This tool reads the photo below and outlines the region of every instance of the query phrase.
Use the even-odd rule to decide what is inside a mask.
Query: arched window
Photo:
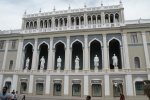
[[[106,13],[105,18],[105,23],[109,23],[108,13],[107,15]]]
[[[50,18],[49,22],[49,26],[51,29],[52,22]]]
[[[80,17],[81,25],[84,25],[84,17],[82,16]]]
[[[45,20],[44,23],[44,28],[47,28],[47,20]]]
[[[13,60],[11,60],[9,66],[9,70],[12,70],[13,64]]]
[[[101,15],[98,15],[97,18],[97,23],[100,24],[101,22]]]
[[[40,21],[40,27],[43,28],[43,21]]]
[[[119,22],[119,14],[115,14],[115,21],[116,23]]]
[[[64,23],[66,27],[67,25],[67,18],[64,18]]]
[[[26,29],[29,29],[29,22],[27,22],[26,25]]]
[[[135,68],[140,68],[140,61],[139,57],[136,57],[134,58]]]
[[[110,23],[114,23],[114,15],[112,13],[110,16]]]
[[[71,25],[74,26],[74,17],[72,17],[71,20]]]
[[[87,17],[88,21],[89,26],[91,23],[91,16],[89,16]]]
[[[58,19],[55,19],[55,27],[58,27]]]
[[[92,24],[96,24],[96,16],[94,14],[92,17]]]
[[[33,29],[33,22],[30,22],[30,29]]]
[[[63,19],[61,18],[60,17],[59,22],[60,27],[64,26],[63,25]]]
[[[34,24],[34,29],[38,28],[37,27],[37,21],[35,21]]]

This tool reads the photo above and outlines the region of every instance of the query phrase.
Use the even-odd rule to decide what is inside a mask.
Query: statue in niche
[[[114,56],[112,58],[114,67],[115,69],[118,65],[118,59],[116,55],[114,53]]]
[[[96,69],[99,65],[99,57],[96,56],[98,55],[95,55],[94,60],[94,65]]]
[[[40,68],[43,69],[44,69],[45,59],[43,55],[42,58],[39,60],[41,61]]]
[[[57,68],[60,69],[61,68],[61,64],[62,60],[60,57],[60,55],[57,59]]]
[[[30,60],[29,57],[27,57],[26,62],[25,69],[28,69],[29,67]]]
[[[75,63],[75,69],[79,69],[79,60],[80,60],[78,56],[76,56]]]

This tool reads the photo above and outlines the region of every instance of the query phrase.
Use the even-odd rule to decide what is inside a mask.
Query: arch
[[[49,50],[49,44],[46,42],[45,41],[41,42],[38,46],[38,49],[40,49],[40,46],[45,43],[48,47]]]
[[[40,23],[40,28],[43,28],[44,24],[43,26],[43,20],[41,20]]]
[[[60,43],[64,44],[64,45],[66,49],[66,44],[61,40],[60,40],[56,42],[53,46],[54,49],[58,43]]]
[[[99,42],[100,42],[101,46],[103,46],[102,42],[96,38],[92,39],[89,43],[89,48],[91,44],[94,40],[95,40]]]
[[[34,21],[34,29],[38,28],[37,27],[37,21]]]
[[[105,23],[109,23],[109,15],[107,14],[105,14]]]
[[[10,60],[9,66],[9,70],[12,70],[13,66],[13,60]]]
[[[24,51],[26,47],[26,46],[30,44],[33,48],[34,50],[34,45],[30,42],[29,42],[25,44],[23,48]]]
[[[26,29],[29,29],[29,22],[26,22]]]
[[[82,45],[83,48],[84,46],[83,42],[78,39],[74,40],[71,44],[71,49],[72,47],[72,45],[76,42],[80,42]]]
[[[134,60],[135,68],[141,68],[140,62],[140,58],[138,57],[134,57]]]
[[[107,46],[109,46],[110,41],[114,40],[113,39],[118,41],[120,45],[122,45],[121,41],[117,38],[116,37],[112,37],[107,43]]]
[[[9,77],[5,79],[3,83],[3,87],[4,86],[6,82],[11,82],[12,84],[12,80],[13,81],[11,77]]]

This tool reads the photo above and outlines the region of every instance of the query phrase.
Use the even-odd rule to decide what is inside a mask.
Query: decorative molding
[[[133,44],[128,44],[128,46],[143,46],[143,43],[137,43],[139,44],[135,43],[131,43]]]
[[[80,35],[82,36],[71,36],[70,39],[70,48],[72,48],[73,43],[75,43],[77,41],[81,43],[83,48],[84,48],[84,36]]]
[[[102,48],[103,44],[103,37],[100,33],[99,35],[89,35],[88,38],[88,46],[90,47],[91,42],[93,42],[95,40],[99,41],[101,45]]]
[[[23,50],[25,50],[25,47],[29,44],[31,44],[33,47],[34,48],[35,39],[25,39],[23,42]]]
[[[114,39],[119,41],[121,47],[122,45],[122,37],[121,33],[117,33],[113,34],[107,34],[106,37],[107,42],[107,46],[109,46],[109,42]]]
[[[68,38],[64,37],[54,37],[53,42],[53,50],[57,44],[58,43],[60,42],[63,43],[65,48],[66,48],[66,43],[67,45],[66,40]]]
[[[8,50],[8,52],[17,52],[19,50]]]
[[[5,52],[5,50],[0,50],[0,52]]]

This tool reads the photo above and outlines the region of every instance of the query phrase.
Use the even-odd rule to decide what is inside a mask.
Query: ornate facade
[[[7,91],[18,90],[21,95],[24,91],[28,92],[29,96],[38,96],[36,95],[55,97],[85,97],[86,95],[90,95],[94,98],[109,98],[118,97],[122,93],[129,98],[137,97],[146,98],[142,89],[143,84],[143,80],[150,80],[150,58],[149,60],[150,52],[150,19],[128,20],[124,20],[124,9],[121,3],[119,5],[111,6],[103,6],[90,8],[72,9],[68,8],[68,10],[59,11],[55,11],[43,13],[41,11],[36,14],[28,14],[24,13],[22,20],[22,29],[16,30],[0,31],[0,88],[5,85],[10,89]],[[114,54],[117,56],[117,67],[114,67],[112,58]],[[99,59],[98,66],[94,67],[94,58],[96,54]],[[77,55],[79,58],[79,68],[74,67],[76,63],[75,60]],[[61,66],[58,70],[57,59],[60,55],[61,61]],[[41,67],[42,57],[44,57],[44,61],[43,70]]]

